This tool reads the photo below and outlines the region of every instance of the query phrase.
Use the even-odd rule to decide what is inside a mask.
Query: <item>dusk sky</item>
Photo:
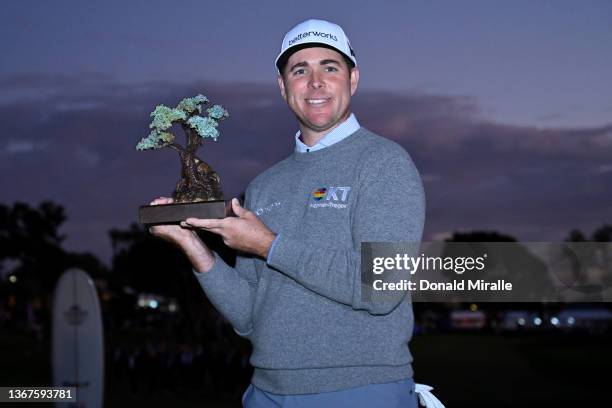
[[[405,146],[423,176],[427,196],[426,239],[438,238],[453,231],[498,230],[531,241],[561,240],[572,227],[589,232],[612,219],[612,1],[558,1],[216,1],[115,1],[93,2],[61,1],[25,1],[5,3],[0,18],[0,202],[8,205],[20,200],[35,205],[48,198],[64,206],[69,217],[63,228],[68,249],[93,252],[109,263],[110,247],[109,228],[124,228],[136,221],[137,207],[158,195],[170,195],[178,178],[179,160],[172,150],[137,152],[134,145],[148,133],[149,113],[157,104],[176,105],[181,98],[202,93],[229,109],[231,118],[222,124],[219,143],[205,143],[198,154],[220,173],[227,198],[241,192],[253,177],[291,152],[297,123],[278,93],[274,60],[285,32],[304,18],[324,18],[342,24],[356,52],[362,79],[352,107],[362,125]]]

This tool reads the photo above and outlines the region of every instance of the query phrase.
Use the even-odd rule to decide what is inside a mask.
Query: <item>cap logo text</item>
[[[329,33],[326,33],[318,31],[308,31],[298,35],[289,41],[288,46],[292,45],[296,42],[311,36],[326,38],[330,39],[334,41],[338,41],[337,37],[336,36]]]

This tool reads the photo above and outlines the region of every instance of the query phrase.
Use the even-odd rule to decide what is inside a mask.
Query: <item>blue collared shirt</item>
[[[295,136],[296,143],[295,152],[302,153],[313,152],[332,145],[344,139],[352,134],[361,127],[354,114],[351,113],[348,119],[347,119],[330,132],[323,137],[318,143],[311,147],[303,143],[300,139],[301,132],[299,130]],[[280,234],[278,234],[272,243],[268,254],[267,261],[269,261]]]
[[[296,152],[301,153],[313,152],[332,145],[344,139],[359,129],[360,125],[353,113],[343,122],[327,134],[313,146],[308,146],[300,140],[301,131],[298,131],[295,136],[296,145],[295,150]]]

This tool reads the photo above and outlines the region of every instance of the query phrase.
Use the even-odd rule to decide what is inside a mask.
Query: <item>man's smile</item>
[[[317,99],[305,99],[306,103],[310,105],[320,105],[330,101],[331,98],[319,98]]]

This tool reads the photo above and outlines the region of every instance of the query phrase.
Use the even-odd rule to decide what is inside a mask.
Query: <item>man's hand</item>
[[[191,262],[194,269],[199,272],[205,272],[211,269],[214,264],[215,259],[211,250],[206,246],[192,229],[184,228],[178,225],[156,225],[149,228],[151,234],[170,242],[180,247]],[[171,204],[175,201],[171,198],[163,197],[159,197],[151,202],[150,205],[160,205]]]
[[[167,241],[177,245],[182,248],[186,244],[193,239],[194,232],[190,230],[174,224],[168,225],[157,225],[149,227],[149,232],[154,235]],[[162,205],[171,204],[175,201],[171,198],[163,197],[159,197],[152,201],[149,205]]]
[[[234,198],[232,201],[232,210],[238,217],[229,217],[222,219],[205,219],[189,218],[180,224],[186,228],[187,226],[201,228],[220,235],[226,245],[232,248],[259,256],[266,259],[272,243],[276,235],[252,212],[240,206],[238,200]]]

